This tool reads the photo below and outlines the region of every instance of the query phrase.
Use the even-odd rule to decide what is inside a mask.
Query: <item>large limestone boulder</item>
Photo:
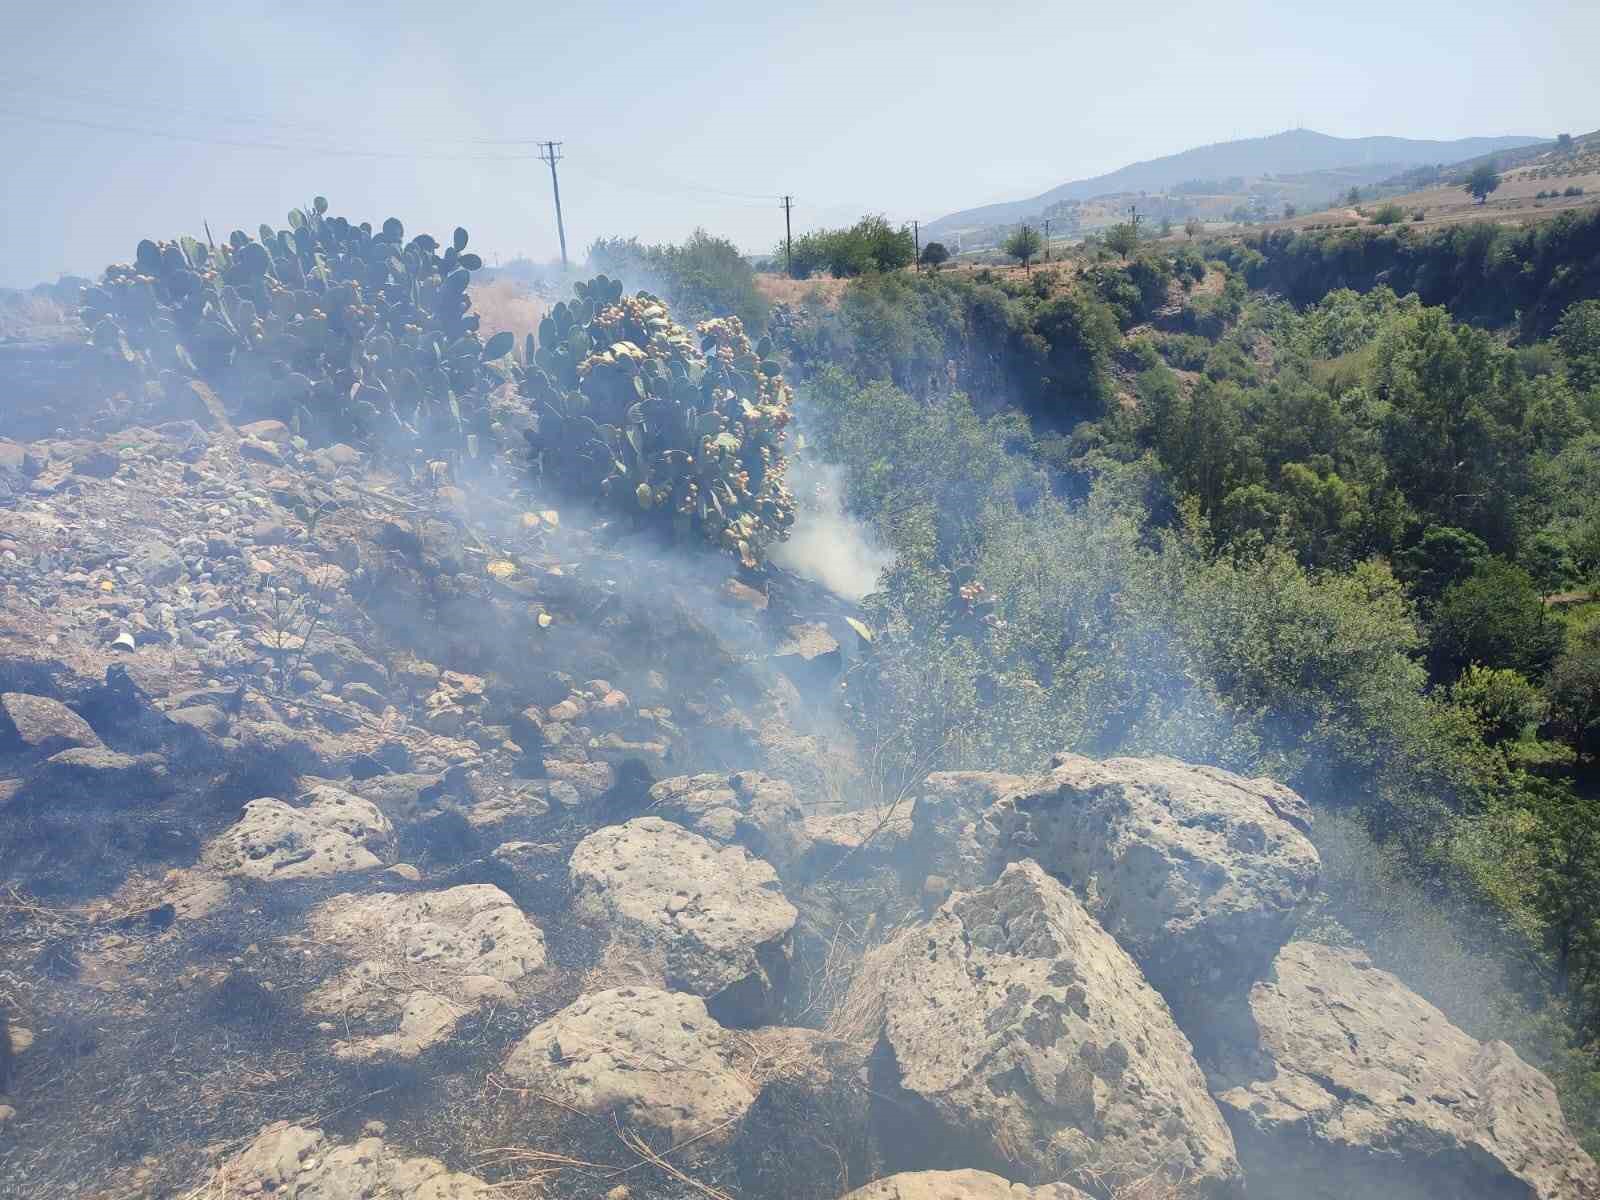
[[[789,784],[754,771],[681,776],[653,784],[648,794],[655,814],[674,821],[717,843],[742,845],[754,855],[770,863],[781,873],[787,875],[810,853],[811,840],[806,829],[805,814]]]
[[[873,1182],[849,1193],[841,1200],[1091,1200],[1086,1194],[1067,1184],[1057,1183],[1034,1187],[1012,1182],[1000,1176],[976,1170],[966,1169],[947,1171],[923,1171],[903,1172]]]
[[[380,856],[394,842],[394,828],[373,803],[331,786],[318,786],[301,798],[308,801],[300,808],[269,796],[248,802],[239,820],[210,843],[202,855],[204,864],[222,874],[272,882],[324,878],[343,873],[372,870],[383,865]]]
[[[241,1154],[222,1165],[203,1194],[251,1199],[269,1197],[273,1200],[371,1200],[380,1196],[390,1200],[490,1200],[499,1193],[474,1176],[452,1172],[436,1158],[408,1156],[373,1135],[348,1143],[331,1140],[319,1129],[284,1123],[267,1126]]]
[[[1256,984],[1249,999],[1259,1038],[1227,1070],[1243,1080],[1219,1091],[1217,1099],[1233,1130],[1252,1192],[1311,1200],[1380,1195],[1387,1200],[1522,1198],[1529,1200],[1589,1200],[1600,1195],[1600,1172],[1571,1136],[1551,1082],[1502,1042],[1480,1043],[1452,1024],[1443,1014],[1357,952],[1294,941],[1280,951],[1268,978]]]
[[[614,1114],[625,1126],[667,1136],[673,1146],[685,1145],[693,1158],[726,1146],[736,1134],[738,1123],[758,1097],[746,1076],[734,1070],[735,1056],[727,1031],[714,1020],[699,997],[644,987],[623,987],[586,995],[534,1029],[513,1050],[502,1071],[508,1081],[581,1113],[605,1118]]]
[[[1188,1042],[1127,953],[1093,920],[1073,894],[1033,862],[1013,864],[989,888],[953,895],[925,926],[911,929],[867,958],[845,1010],[872,1015],[857,1032],[880,1031],[880,1093],[899,1089],[899,1103],[884,1106],[886,1147],[908,1165],[984,1166],[1020,1180],[1066,1180],[1114,1187],[1158,1175],[1183,1181],[1188,1195],[1229,1195],[1239,1175],[1231,1136],[1209,1094]]]
[[[738,846],[720,846],[674,823],[655,817],[643,817],[593,832],[575,847],[568,864],[575,912],[610,935],[609,963],[623,974],[707,999],[713,1014],[727,1024],[756,1024],[769,1016],[781,999],[779,993],[789,969],[797,911],[784,897],[774,868]]]
[[[974,841],[991,849],[990,871],[1005,861],[1028,856],[1073,888],[1102,926],[1128,951],[1182,1019],[1201,1019],[1221,1002],[1239,995],[1267,970],[1277,949],[1288,940],[1320,880],[1320,860],[1306,835],[1311,819],[1306,802],[1281,784],[1163,758],[1118,758],[1101,761],[1065,754],[1055,757],[1051,773],[1021,786],[1008,779],[995,787],[996,800],[982,816]]]
[[[345,1034],[332,1047],[336,1056],[349,1059],[413,1058],[449,1037],[461,1019],[475,1008],[516,1000],[515,984],[546,965],[545,937],[506,894],[492,885],[473,883],[435,892],[407,895],[384,893],[336,896],[311,910],[307,932],[321,948],[335,947],[350,963],[306,997],[307,1014],[328,1019],[333,1028]]]

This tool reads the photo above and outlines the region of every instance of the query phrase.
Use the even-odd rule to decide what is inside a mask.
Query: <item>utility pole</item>
[[[1141,218],[1137,210],[1137,204],[1130,205],[1131,221],[1135,237],[1137,241],[1138,229]]]
[[[918,220],[914,219],[912,223],[913,225],[915,254],[914,257],[914,269],[920,274],[920,225]]]
[[[556,165],[561,158],[561,142],[547,141],[541,144],[540,160],[548,163],[551,171],[553,191],[562,259],[564,271],[569,268]]]
[[[1044,237],[1044,253],[1045,261],[1050,261],[1050,219],[1046,217],[1043,221]]]
[[[792,195],[783,195],[781,203],[785,213],[785,222],[786,230],[785,241],[786,263],[786,275],[792,278],[793,274],[792,263],[792,229],[791,214],[793,199]]]

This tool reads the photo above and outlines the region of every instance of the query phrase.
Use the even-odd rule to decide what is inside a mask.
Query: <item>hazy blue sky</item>
[[[1600,5],[1590,1],[1352,0],[1310,7],[1267,0],[1149,1],[1139,4],[783,2],[626,4],[392,0],[382,5],[279,0],[39,4],[0,0],[6,43],[0,82],[0,148],[8,207],[0,237],[0,284],[17,286],[130,259],[138,238],[275,223],[319,191],[352,220],[399,216],[412,231],[467,225],[484,256],[556,253],[548,171],[518,139],[563,139],[562,187],[573,254],[600,233],[676,239],[700,224],[752,248],[771,246],[783,229],[777,194],[795,194],[797,228],[849,219],[867,210],[922,220],[1200,144],[1303,125],[1333,134],[1432,137],[1580,132],[1600,126]]]

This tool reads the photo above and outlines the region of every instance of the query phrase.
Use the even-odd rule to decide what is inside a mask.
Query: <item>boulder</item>
[[[22,752],[45,756],[70,748],[100,747],[100,739],[85,719],[53,698],[18,692],[0,694],[0,751]]]
[[[1257,1042],[1240,1048],[1222,1072],[1217,1099],[1233,1131],[1253,1192],[1316,1200],[1379,1195],[1388,1200],[1526,1198],[1530,1200],[1591,1200],[1600,1195],[1600,1172],[1571,1135],[1551,1082],[1502,1042],[1480,1043],[1359,952],[1294,941],[1279,951],[1269,976],[1251,990],[1249,1006],[1257,1028]]]
[[[757,1096],[746,1076],[735,1070],[734,1050],[726,1031],[709,1015],[704,1002],[695,996],[643,987],[622,987],[586,995],[532,1030],[513,1050],[502,1070],[507,1080],[582,1114],[605,1118],[615,1114],[624,1126],[667,1136],[673,1146],[686,1146],[687,1157],[696,1158],[728,1144]]]
[[[1163,758],[1118,758],[1102,761],[1066,754],[1056,756],[1051,773],[1020,786],[1007,781],[972,837],[990,852],[989,871],[1015,858],[1030,857],[1073,888],[1099,922],[1138,961],[1144,973],[1184,1021],[1200,1021],[1220,1004],[1231,1002],[1267,970],[1277,949],[1288,940],[1320,881],[1320,859],[1306,835],[1311,820],[1306,802],[1281,784]]]
[[[452,1172],[441,1161],[427,1157],[409,1157],[374,1135],[347,1143],[331,1140],[319,1129],[284,1123],[267,1126],[239,1155],[220,1166],[204,1194],[251,1200],[369,1200],[380,1196],[388,1200],[491,1200],[500,1193],[472,1175]]]
[[[850,1192],[841,1200],[1091,1200],[1086,1194],[1067,1184],[1055,1183],[1034,1188],[985,1172],[966,1169],[949,1171],[913,1171],[892,1175]]]
[[[305,1001],[308,1014],[335,1018],[336,1029],[383,1030],[346,1037],[334,1045],[335,1056],[348,1059],[413,1058],[448,1037],[460,1020],[476,1007],[515,1000],[514,984],[546,965],[544,935],[500,888],[473,883],[436,892],[407,895],[384,893],[337,896],[319,905],[308,917],[308,932],[319,946],[333,947],[354,961],[312,992]]]
[[[1033,862],[1011,864],[993,886],[952,896],[925,926],[912,928],[867,957],[843,1011],[866,1015],[856,1033],[879,1037],[874,1090],[888,1099],[879,1113],[892,1166],[982,1166],[1015,1179],[1075,1181],[1098,1192],[1157,1177],[1183,1182],[1185,1195],[1236,1195],[1240,1175],[1230,1133],[1209,1094],[1185,1036],[1127,953],[1092,918],[1074,895]]]
[[[788,783],[753,771],[682,776],[655,783],[648,794],[654,812],[720,844],[741,844],[754,855],[765,860],[786,876],[810,854],[811,840],[805,826],[805,814]]]
[[[124,806],[134,804],[166,789],[168,777],[167,765],[161,755],[153,753],[134,755],[120,753],[98,744],[61,750],[46,759],[29,782],[29,791],[33,796]]]
[[[659,817],[642,817],[592,833],[575,847],[569,863],[574,908],[580,917],[605,929],[612,939],[609,957],[630,962],[642,977],[709,1000],[711,1011],[727,1024],[758,1024],[777,1006],[790,963],[796,911],[783,894],[774,868],[736,845],[723,847]]]
[[[316,879],[347,872],[372,870],[383,865],[380,856],[394,840],[394,829],[373,803],[331,786],[317,786],[306,795],[307,803],[299,808],[274,798],[261,798],[246,803],[241,819],[206,846],[202,862],[221,874],[270,881]]]

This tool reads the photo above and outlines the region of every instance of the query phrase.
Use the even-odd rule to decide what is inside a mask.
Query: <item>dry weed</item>
[[[528,294],[510,279],[499,279],[492,282],[471,286],[470,291],[473,311],[480,317],[479,334],[485,340],[499,332],[511,332],[520,344],[526,335],[536,332],[540,321],[545,314],[546,306],[542,300]]]

